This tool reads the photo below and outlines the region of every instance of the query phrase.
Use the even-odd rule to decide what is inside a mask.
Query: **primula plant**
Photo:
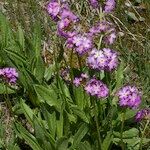
[[[4,149],[22,149],[45,150],[113,150],[121,149],[124,150],[141,150],[147,148],[150,140],[146,134],[149,126],[150,114],[150,109],[144,105],[144,102],[141,88],[134,83],[127,82],[125,71],[128,69],[117,40],[121,40],[119,29],[122,27],[118,23],[124,24],[116,17],[115,10],[118,6],[115,0],[98,1],[98,0],[75,1],[71,0],[50,0],[45,4],[40,6],[44,14],[47,15],[49,21],[45,21],[50,24],[50,34],[47,35],[50,42],[50,63],[45,62],[46,58],[41,49],[46,47],[45,41],[46,37],[44,35],[46,31],[41,27],[40,20],[33,22],[33,33],[28,35],[20,25],[16,31],[11,30],[10,26],[3,14],[0,14],[1,40],[0,46],[1,50],[0,62],[1,66],[0,71],[0,84],[2,89],[1,93],[2,97],[6,103],[6,107],[9,111],[9,115],[12,117],[13,143],[4,142],[3,133],[1,137],[0,147]]]

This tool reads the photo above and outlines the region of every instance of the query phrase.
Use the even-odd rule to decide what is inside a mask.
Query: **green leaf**
[[[79,147],[78,145],[77,150],[92,150],[91,145],[90,146],[89,142],[85,141],[86,142],[80,142]]]
[[[36,117],[35,116],[33,120],[35,132],[35,136],[38,141],[39,144],[43,147],[44,147],[43,142],[46,140],[45,137],[43,130],[43,126],[40,125],[40,123]]]
[[[85,112],[76,107],[70,107],[74,114],[78,116],[84,121],[87,123],[89,123],[89,121],[85,113],[83,113]]]
[[[20,27],[22,26],[18,26],[18,40],[21,47],[23,53],[25,47],[24,38],[24,33],[22,28]]]
[[[63,120],[64,122],[63,117],[63,112],[61,112],[60,115],[59,120],[56,121],[57,127],[57,137],[60,138],[63,136]]]
[[[6,87],[4,86],[7,86],[1,83],[0,84],[0,94],[7,94],[5,93],[10,94],[16,93],[14,92],[16,91],[12,89],[8,87],[7,88],[7,93],[6,91]]]
[[[47,86],[47,88],[41,85],[34,85],[34,88],[38,96],[38,97],[41,102],[45,102],[51,106],[55,106],[55,107],[60,109],[61,105],[61,102],[59,98],[58,100],[58,96],[56,92],[53,88],[54,87],[48,88]]]
[[[19,123],[14,123],[14,129],[16,133],[19,137],[24,139],[29,145],[33,150],[43,150],[38,143],[35,137],[31,134]]]
[[[61,137],[61,138],[57,140],[56,145],[56,150],[67,150],[68,146],[68,139],[65,137]]]
[[[7,46],[10,39],[12,40],[13,39],[12,36],[8,21],[7,22],[6,18],[2,13],[1,11],[0,14],[0,27],[1,31],[0,29],[1,33],[1,39],[0,39],[2,47],[5,48]]]
[[[88,124],[83,123],[79,128],[75,135],[74,136],[73,140],[73,144],[70,149],[75,149],[79,144],[83,138],[87,133],[89,129],[87,125]]]
[[[67,113],[67,117],[68,117],[70,123],[74,122],[75,124],[77,121],[77,117],[73,115],[68,113],[69,112],[65,112]]]
[[[132,128],[123,132],[123,138],[126,139],[136,137],[139,135],[139,130],[135,128]],[[114,131],[113,133],[115,137],[119,137],[120,139],[121,134],[120,136],[120,132],[116,132]]]
[[[127,120],[134,117],[136,112],[136,110],[128,109],[126,109],[125,118],[125,120]],[[121,121],[122,119],[122,113],[119,113],[117,120]]]
[[[27,105],[25,103],[23,99],[20,99],[20,105],[23,111],[23,112],[27,119],[30,123],[31,124],[33,125],[33,117],[34,113],[31,108]]]
[[[46,67],[44,77],[46,81],[50,80],[55,69],[55,65],[51,64],[53,65],[50,65],[47,69]]]
[[[16,58],[16,61],[19,61],[21,63],[26,64],[26,58],[24,57],[19,53],[11,50],[5,49],[4,52],[5,50],[6,54],[10,54],[8,55],[15,57],[13,58],[14,62]]]
[[[118,68],[115,73],[115,77],[116,83],[115,87],[112,92],[112,95],[114,95],[118,89],[122,86],[124,77],[124,63],[122,60]],[[118,97],[117,96],[114,96],[113,100],[112,98],[112,104],[116,106],[117,106],[118,101]]]
[[[137,137],[139,134],[139,130],[135,128],[132,128],[128,130],[123,132],[123,138],[130,138]]]
[[[76,88],[75,86],[74,90],[75,96],[75,100],[78,107],[82,110],[83,110],[86,104],[85,94],[83,88],[81,87]]]
[[[49,130],[53,138],[55,138],[56,130],[56,114],[54,111],[51,115],[45,108],[44,106],[42,109],[42,112],[46,121],[48,125]]]
[[[36,59],[36,64],[34,70],[34,74],[37,79],[40,83],[43,81],[44,77],[45,67],[42,59],[41,56],[38,56]]]
[[[111,132],[107,132],[107,134],[104,140],[103,141],[102,146],[102,150],[108,150],[110,145],[113,141],[113,136]]]
[[[33,47],[35,51],[35,56],[38,58],[40,56],[41,52],[41,28],[39,20],[38,22],[37,20],[35,24],[34,24],[33,39]]]

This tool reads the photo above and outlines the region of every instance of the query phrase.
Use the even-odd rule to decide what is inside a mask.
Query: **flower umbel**
[[[135,118],[136,121],[139,122],[144,119],[149,119],[150,121],[150,109],[146,108],[144,109],[143,109],[137,112]]]
[[[116,4],[115,0],[107,0],[105,4],[104,11],[104,12],[109,13],[111,13],[114,9]]]
[[[114,69],[118,66],[118,57],[116,52],[108,48],[105,48],[101,50],[94,49],[90,52],[89,57],[87,59],[87,63],[90,68],[100,70],[105,70],[112,71]]]
[[[138,90],[135,86],[126,86],[122,88],[121,88],[118,93],[119,101],[119,105],[123,107],[128,107],[134,109],[138,107],[139,107],[139,106],[141,102],[141,98],[140,94]]]
[[[18,76],[18,74],[15,68],[2,68],[4,69],[0,69],[0,76],[2,76],[2,77],[5,81],[6,82],[10,84],[15,84],[17,80]]]
[[[85,88],[84,88],[86,92],[92,96],[95,96],[99,98],[104,98],[108,96],[109,92],[109,90],[107,86],[101,81],[94,78],[93,78],[89,80],[85,86]]]

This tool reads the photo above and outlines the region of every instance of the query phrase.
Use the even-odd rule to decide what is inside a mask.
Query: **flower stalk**
[[[139,150],[142,150],[142,146],[145,133],[146,130],[150,122],[150,120],[147,120],[147,121],[143,130],[141,137],[140,143]]]

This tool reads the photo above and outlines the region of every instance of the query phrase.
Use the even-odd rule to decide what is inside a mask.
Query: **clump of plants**
[[[126,65],[119,52],[118,47],[115,43],[119,35],[114,21],[111,17],[114,13],[116,5],[116,0],[108,0],[101,2],[94,0],[73,2],[72,0],[68,1],[62,0],[53,0],[48,2],[44,7],[50,18],[53,26],[54,36],[51,47],[53,48],[52,64],[45,65],[41,55],[41,48],[42,42],[40,26],[35,23],[35,29],[31,37],[26,36],[20,26],[18,29],[18,42],[10,30],[9,34],[14,38],[6,37],[6,32],[3,32],[2,39],[3,43],[1,45],[3,66],[0,70],[1,81],[5,90],[4,94],[6,99],[6,103],[14,120],[13,128],[16,135],[17,148],[19,148],[22,142],[30,147],[34,150],[73,150],[84,149],[88,150],[129,149],[142,150],[150,141],[145,135],[149,125],[150,115],[150,108],[141,107],[142,103],[142,92],[134,85],[125,82],[125,77]],[[12,43],[16,46],[16,50],[12,50]],[[7,29],[2,22],[3,29]],[[143,120],[142,129],[140,124]]]

